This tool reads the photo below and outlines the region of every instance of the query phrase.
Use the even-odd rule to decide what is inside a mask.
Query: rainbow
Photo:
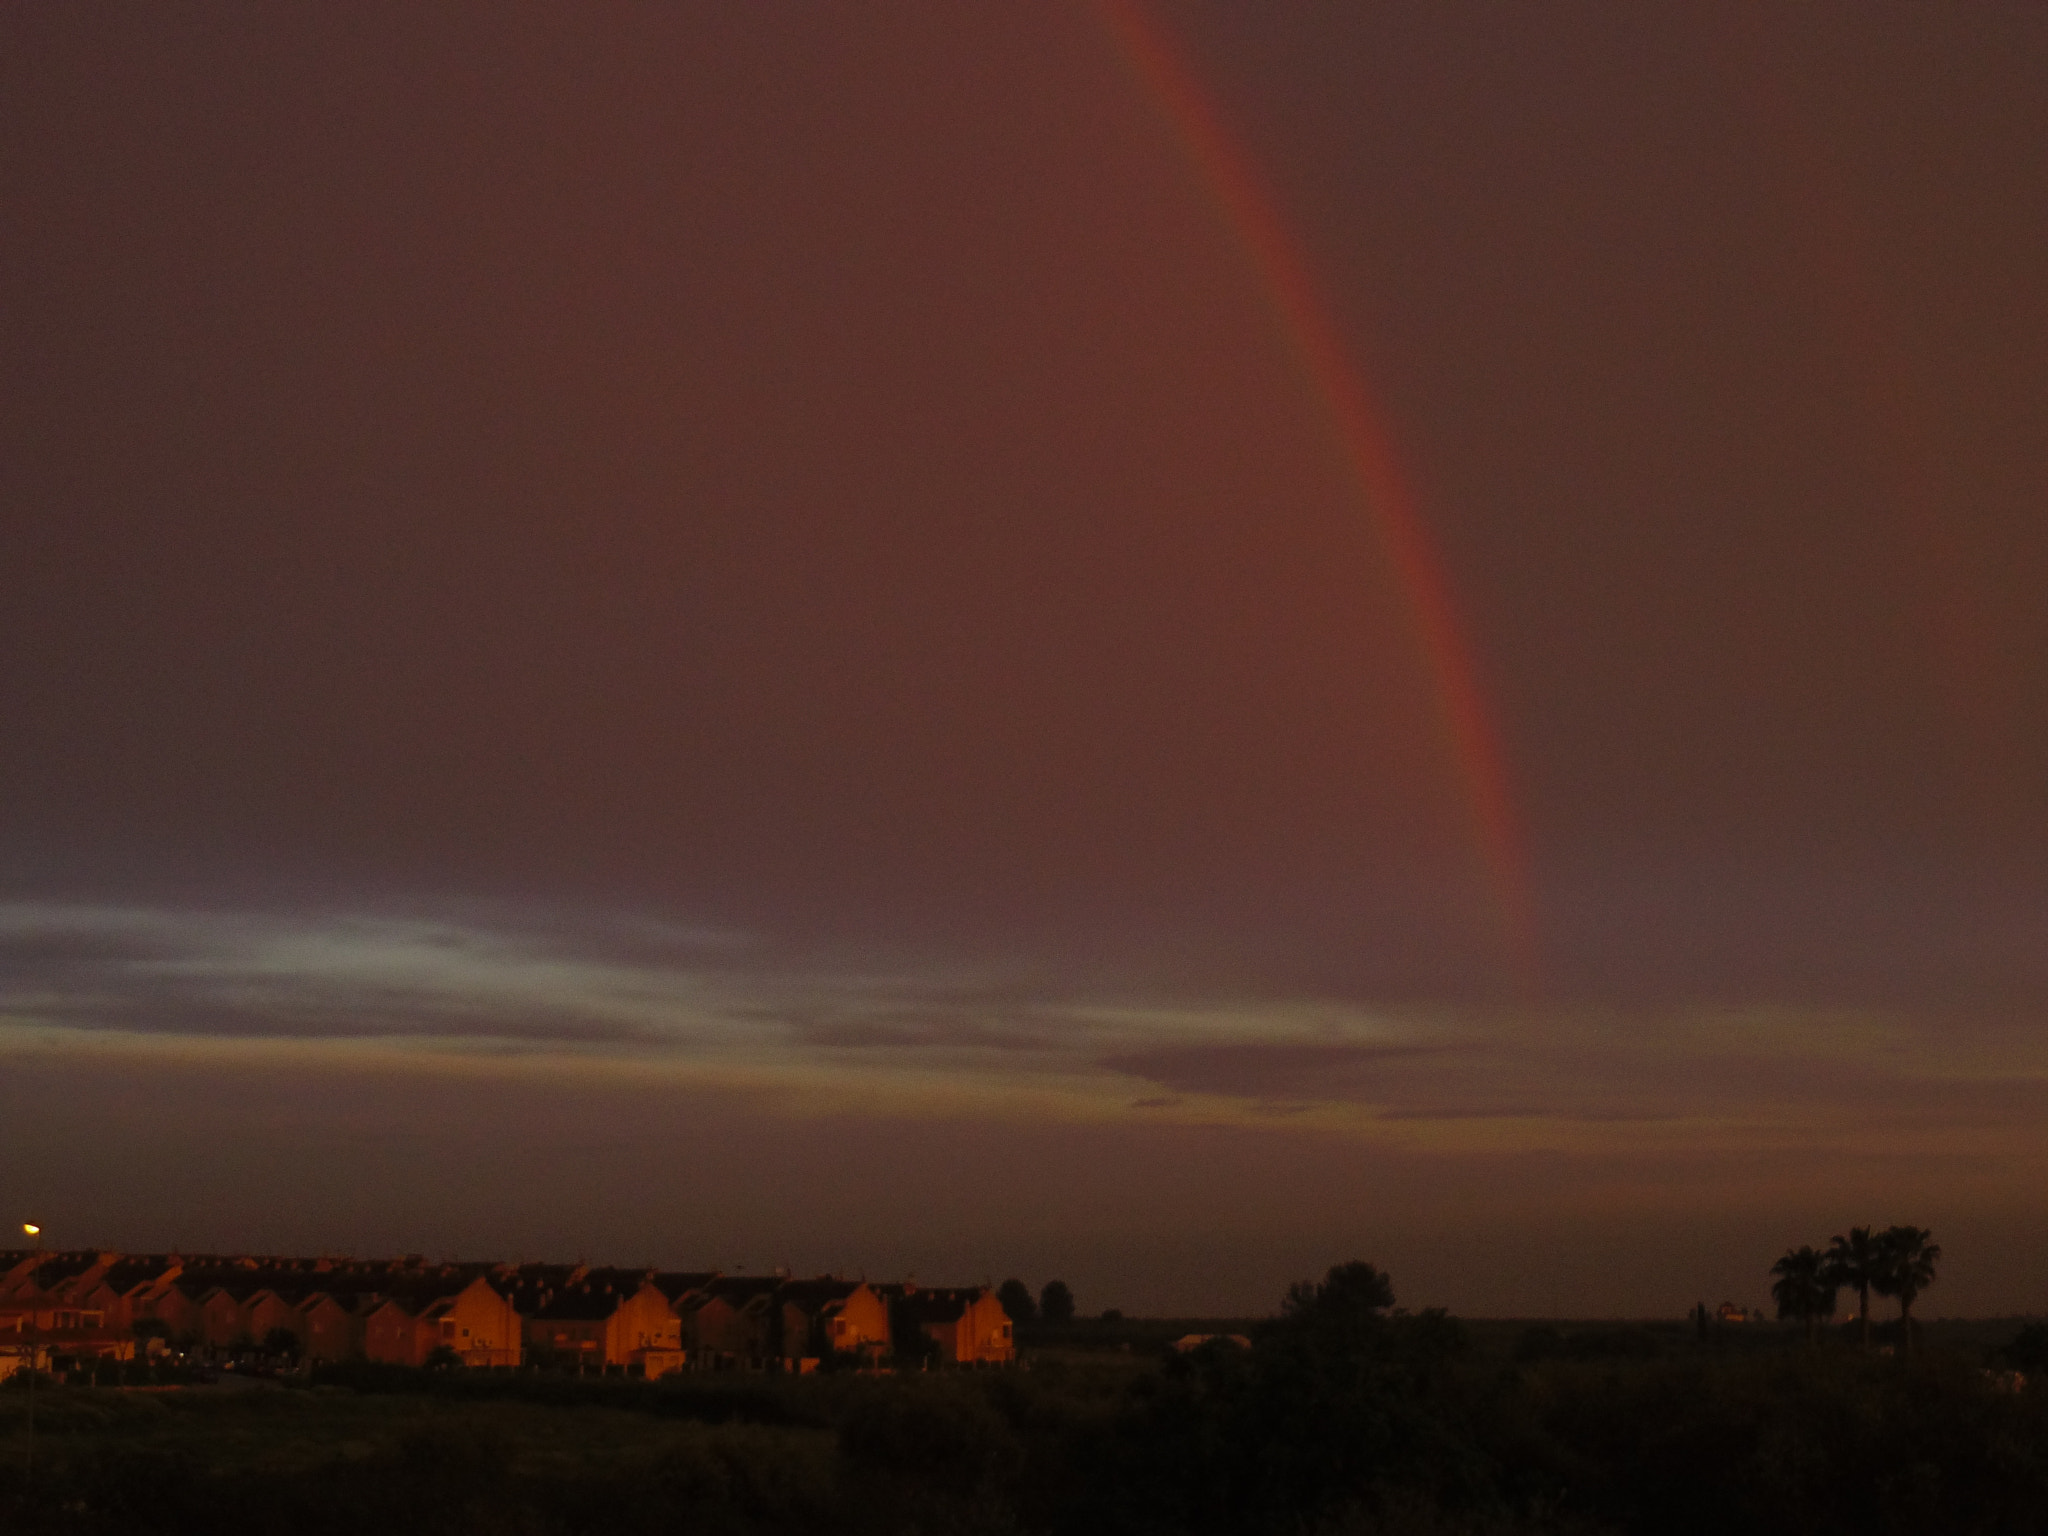
[[[1206,188],[1264,285],[1287,341],[1328,419],[1344,461],[1395,572],[1429,676],[1450,758],[1461,786],[1501,941],[1518,982],[1533,984],[1538,943],[1523,844],[1501,745],[1445,574],[1398,462],[1382,413],[1349,355],[1300,249],[1245,154],[1163,28],[1146,15],[1141,0],[1098,0],[1099,9],[1129,64],[1178,135]]]

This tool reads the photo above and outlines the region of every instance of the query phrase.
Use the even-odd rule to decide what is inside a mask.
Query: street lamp
[[[24,1222],[22,1231],[33,1240],[35,1257],[30,1270],[31,1292],[29,1303],[29,1321],[30,1335],[28,1364],[27,1429],[25,1460],[26,1480],[33,1481],[34,1419],[34,1398],[39,1354],[39,1336],[37,1304],[40,1292],[40,1257],[42,1249],[42,1238],[40,1225]]]

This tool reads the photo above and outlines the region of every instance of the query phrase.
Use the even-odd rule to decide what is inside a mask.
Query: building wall
[[[394,1301],[387,1301],[378,1305],[363,1319],[363,1344],[365,1357],[374,1362],[413,1366],[423,1363],[425,1352],[420,1346],[418,1319],[402,1305]]]
[[[606,1363],[619,1366],[644,1363],[644,1351],[673,1351],[681,1348],[681,1323],[664,1294],[649,1282],[623,1301],[609,1322],[606,1338]]]
[[[523,1320],[523,1344],[530,1354],[560,1368],[579,1364],[586,1369],[597,1369],[603,1366],[609,1319],[570,1319],[536,1317]]]
[[[1015,1355],[1013,1324],[993,1292],[984,1292],[967,1310],[962,1319],[963,1342],[968,1352],[967,1358],[977,1363],[1010,1363]]]
[[[216,1289],[200,1299],[195,1313],[193,1329],[203,1346],[216,1349],[230,1348],[240,1341],[244,1334],[241,1304],[226,1291]]]
[[[305,1357],[313,1361],[338,1362],[354,1358],[363,1353],[362,1320],[332,1297],[324,1294],[308,1299],[299,1312],[299,1335]]]
[[[439,1335],[428,1347],[443,1345],[453,1348],[469,1366],[517,1366],[523,1359],[522,1320],[510,1301],[496,1291],[485,1278],[477,1278],[454,1298],[454,1303],[439,1320]]]
[[[153,1317],[163,1323],[174,1341],[198,1335],[199,1328],[196,1302],[187,1292],[174,1285],[165,1288],[136,1307],[138,1314]]]
[[[763,1358],[767,1350],[765,1314],[736,1308],[723,1297],[714,1297],[689,1313],[684,1341],[685,1348],[706,1359],[723,1356],[743,1363]]]
[[[890,1346],[891,1336],[887,1303],[871,1287],[864,1283],[847,1296],[835,1316],[827,1320],[827,1342],[833,1350],[844,1353],[886,1354]]]
[[[255,1293],[242,1305],[242,1331],[259,1346],[273,1329],[285,1329],[304,1345],[303,1320],[298,1312],[273,1291],[266,1290]]]
[[[992,1292],[983,1292],[978,1298],[965,1304],[957,1321],[927,1323],[926,1331],[938,1345],[942,1359],[955,1364],[1006,1364],[1015,1359],[1015,1347],[1011,1321]]]

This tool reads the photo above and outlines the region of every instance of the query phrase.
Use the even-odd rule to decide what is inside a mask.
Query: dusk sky
[[[1083,1312],[1267,1310],[1291,1280],[1357,1256],[1391,1270],[1400,1301],[1486,1315],[1677,1315],[1699,1300],[1762,1302],[1775,1256],[1856,1224],[1931,1226],[1948,1255],[1927,1315],[2043,1310],[2048,1212],[2048,10],[2030,4],[1290,5],[1069,0],[1039,5],[433,4],[12,5],[0,13],[0,1216],[41,1221],[54,1244],[559,1258],[1073,1284]]]

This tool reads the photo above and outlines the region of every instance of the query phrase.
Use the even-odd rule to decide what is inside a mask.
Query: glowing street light
[[[29,1223],[24,1223],[22,1229],[25,1235],[33,1237],[39,1236],[41,1232],[41,1228],[37,1225]]]

